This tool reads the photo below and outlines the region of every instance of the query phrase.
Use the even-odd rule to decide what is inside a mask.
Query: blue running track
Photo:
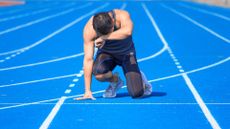
[[[89,129],[213,129],[230,129],[230,50],[230,9],[183,1],[97,1],[73,1],[28,1],[23,5],[0,7],[0,129],[7,129]],[[97,12],[108,11],[113,9],[123,9],[129,12],[134,23],[133,37],[137,51],[137,55],[140,68],[146,75],[153,86],[153,92],[151,96],[140,99],[133,99],[128,95],[126,85],[119,91],[116,98],[110,99],[102,99],[102,94],[107,87],[108,83],[101,83],[93,78],[92,90],[96,100],[75,101],[73,98],[82,96],[84,92],[84,81],[82,68],[83,54],[83,46],[82,31],[84,26],[90,17]],[[122,72],[118,66],[114,71]],[[122,80],[126,80],[122,74]]]

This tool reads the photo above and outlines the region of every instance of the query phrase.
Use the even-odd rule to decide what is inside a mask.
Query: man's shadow
[[[156,97],[162,97],[167,95],[167,93],[165,92],[152,92],[151,95],[140,97],[141,99],[145,98]],[[117,93],[117,94],[115,98],[129,97],[132,97],[127,93],[129,92],[125,92],[121,93]],[[104,98],[101,96],[97,96],[99,97],[95,97],[98,98]]]

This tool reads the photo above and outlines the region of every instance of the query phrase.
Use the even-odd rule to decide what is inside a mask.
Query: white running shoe
[[[152,87],[151,83],[149,83],[145,75],[142,71],[140,71],[141,73],[143,84],[145,87],[144,88],[144,92],[143,96],[146,96],[151,95],[152,91]]]
[[[116,75],[118,78],[118,82],[114,83],[110,83],[109,87],[106,89],[103,95],[104,98],[111,98],[116,97],[116,93],[124,84],[124,83],[121,79],[119,75],[120,74],[116,72],[116,73],[113,74]]]

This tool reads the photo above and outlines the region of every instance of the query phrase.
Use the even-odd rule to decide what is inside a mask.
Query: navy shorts
[[[93,73],[94,75],[103,74],[113,70],[117,65],[121,66],[125,75],[127,73],[130,72],[136,72],[140,73],[140,72],[137,61],[136,57],[136,53],[134,52],[129,52],[128,54],[122,55],[116,55],[103,52],[99,52],[101,53],[98,53],[94,62],[93,69]]]

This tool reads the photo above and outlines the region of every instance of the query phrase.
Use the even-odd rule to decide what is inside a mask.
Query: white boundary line
[[[84,55],[84,53],[77,53],[79,54],[70,55],[72,56],[67,56],[51,60],[44,61],[40,62],[33,63],[24,65],[16,66],[4,68],[1,68],[0,71],[5,71],[17,69],[29,67],[40,65],[47,64],[47,63],[51,63],[65,60],[74,58]]]
[[[63,15],[70,13],[79,9],[85,8],[86,7],[92,4],[87,4],[85,5],[84,5],[77,7],[69,9],[65,11],[60,12],[55,14],[44,17],[33,21],[31,21],[27,23],[16,26],[2,31],[0,31],[0,36],[4,34],[6,34],[10,32],[15,31],[19,29],[20,29],[36,24],[47,20],[53,18]]]
[[[194,24],[199,27],[205,30],[211,34],[226,42],[226,43],[230,43],[230,40],[227,38],[219,34],[205,26],[196,21],[184,14],[175,10],[175,9],[169,7],[164,4],[161,4],[161,6],[180,16]]]
[[[209,122],[211,124],[212,128],[217,129],[221,129],[219,125],[215,119],[212,115],[208,108],[205,104],[201,97],[195,88],[190,79],[187,75],[187,74],[182,72],[182,75],[186,83],[193,95],[195,99],[199,105],[204,114]],[[164,40],[161,39],[164,44],[168,44],[163,36],[153,17],[148,10],[145,4],[143,3],[142,2],[142,6],[150,19],[154,28],[156,29],[157,33],[159,36],[159,37],[164,39]],[[174,55],[169,46],[168,51],[169,52],[171,57],[174,57],[171,55]]]
[[[204,9],[199,8],[190,6],[182,3],[179,3],[177,4],[186,8],[192,9],[203,13],[215,16],[225,20],[230,21],[230,18],[228,17],[215,12],[208,11]]]
[[[70,75],[56,76],[58,77],[47,78],[35,80],[23,82],[17,83],[12,84],[0,85],[0,88],[6,87],[10,87],[20,85],[30,84],[35,83],[41,82],[54,80],[58,79],[62,79],[76,76],[76,74],[68,74]]]
[[[66,98],[65,96],[61,97],[60,99],[52,110],[48,116],[42,124],[39,129],[47,129],[54,118],[60,109],[62,104],[63,104]]]

